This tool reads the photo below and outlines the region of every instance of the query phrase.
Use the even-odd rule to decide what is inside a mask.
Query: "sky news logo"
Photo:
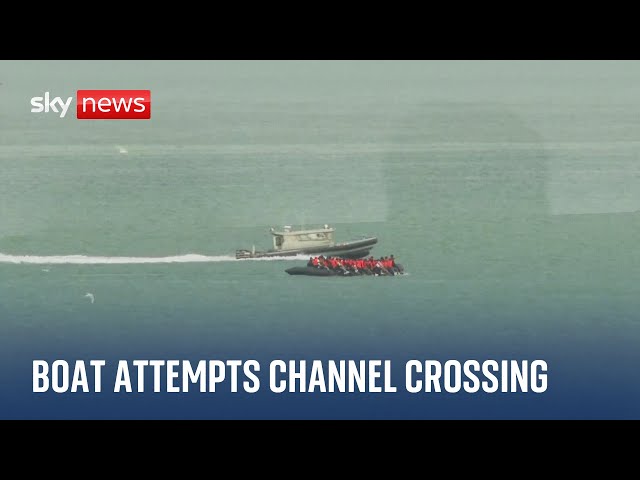
[[[76,118],[82,120],[148,120],[151,116],[151,90],[78,90],[76,94]],[[73,97],[63,98],[57,96],[53,97],[47,90],[44,95],[31,98],[31,113],[51,113],[58,114],[60,118],[64,118],[73,100]]]

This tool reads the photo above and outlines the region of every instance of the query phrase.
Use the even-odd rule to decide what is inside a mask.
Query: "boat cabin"
[[[334,243],[334,229],[325,224],[323,228],[296,230],[288,225],[283,227],[282,231],[277,231],[272,227],[270,231],[273,236],[273,248],[278,251],[283,250],[304,249],[316,247],[332,246]]]

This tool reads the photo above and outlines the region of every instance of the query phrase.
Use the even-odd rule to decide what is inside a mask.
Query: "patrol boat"
[[[270,231],[273,238],[273,248],[265,251],[256,251],[254,245],[251,250],[245,249],[236,250],[236,259],[242,259],[303,255],[324,255],[337,256],[345,258],[362,258],[368,255],[372,248],[378,241],[377,237],[365,237],[344,242],[335,242],[335,229],[326,224],[321,228],[313,228],[295,229],[289,225],[284,226],[282,230],[277,230],[271,226]]]

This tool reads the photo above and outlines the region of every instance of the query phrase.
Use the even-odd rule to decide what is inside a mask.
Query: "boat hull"
[[[377,237],[371,237],[363,239],[346,242],[338,243],[328,246],[324,246],[312,247],[304,249],[258,251],[254,252],[249,250],[236,250],[236,259],[272,257],[281,257],[301,255],[305,255],[316,256],[321,255],[355,259],[367,257],[374,245],[378,242]]]
[[[331,276],[337,276],[337,274],[330,270],[313,267],[301,266],[296,267],[292,267],[284,271],[290,275],[295,275],[318,276],[324,276],[322,277]]]

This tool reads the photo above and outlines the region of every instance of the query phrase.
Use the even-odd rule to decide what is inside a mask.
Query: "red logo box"
[[[77,119],[92,120],[148,120],[151,116],[151,94],[150,90],[77,90]]]

